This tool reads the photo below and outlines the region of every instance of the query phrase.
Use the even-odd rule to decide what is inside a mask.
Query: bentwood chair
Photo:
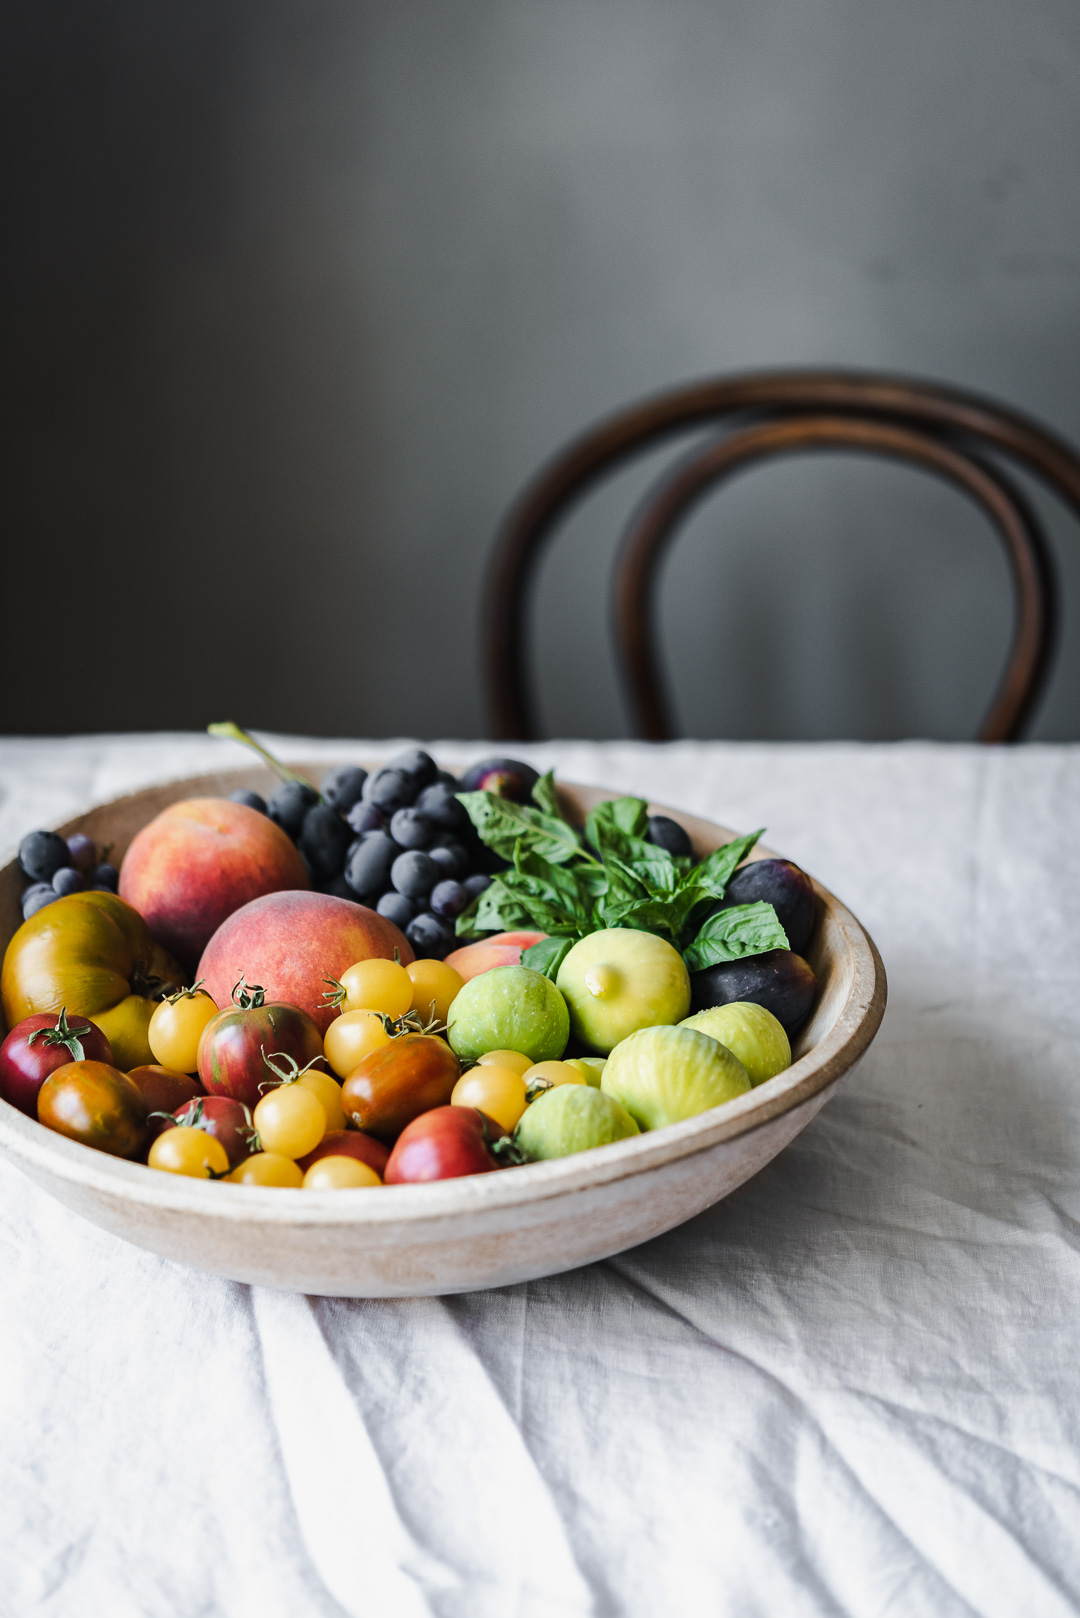
[[[691,433],[706,434],[654,487],[628,524],[614,574],[616,650],[640,737],[667,741],[674,734],[659,672],[654,607],[657,566],[680,525],[701,500],[743,469],[779,456],[842,450],[904,461],[960,488],[984,511],[1006,549],[1016,601],[1015,624],[1008,659],[977,738],[985,743],[1019,740],[1042,694],[1053,645],[1058,608],[1047,546],[1036,517],[1001,462],[1012,462],[1041,481],[1080,518],[1080,459],[1066,442],[1027,416],[961,390],[887,375],[812,370],[752,373],[700,382],[638,402],[588,430],[548,463],[511,508],[497,541],[490,571],[485,610],[486,680],[493,735],[503,741],[536,737],[535,709],[528,683],[527,611],[529,591],[540,555],[560,523],[591,487],[658,443]]]

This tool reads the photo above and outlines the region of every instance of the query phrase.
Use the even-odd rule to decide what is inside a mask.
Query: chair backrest
[[[526,622],[529,590],[541,552],[570,511],[591,487],[661,441],[702,429],[720,429],[664,476],[630,521],[615,573],[617,649],[640,735],[649,740],[670,740],[672,732],[658,667],[652,608],[657,563],[682,520],[705,495],[746,466],[785,454],[846,450],[900,459],[953,483],[983,508],[1005,545],[1017,601],[1014,635],[1006,666],[978,738],[984,742],[1016,741],[1035,707],[1048,669],[1057,617],[1056,597],[1047,546],[1033,513],[998,461],[1003,456],[1039,478],[1080,517],[1080,459],[1067,443],[1029,418],[967,392],[901,378],[846,372],[802,371],[754,373],[698,383],[643,401],[590,429],[547,465],[510,510],[494,550],[485,605],[486,682],[494,737],[503,740],[534,740],[537,731],[528,678]]]

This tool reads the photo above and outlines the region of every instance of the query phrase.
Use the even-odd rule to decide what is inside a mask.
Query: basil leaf
[[[599,850],[600,846],[599,833],[601,827],[624,833],[637,838],[643,837],[648,827],[647,803],[641,799],[627,796],[597,804],[589,813],[586,820],[586,837],[591,844]]]
[[[455,930],[457,937],[468,937],[485,932],[514,931],[531,925],[532,917],[522,900],[509,889],[505,882],[506,872],[495,875],[491,883],[457,919]]]
[[[549,770],[537,780],[532,789],[531,796],[533,802],[542,813],[552,818],[564,819],[554,784],[554,770]]]
[[[715,913],[705,921],[691,945],[683,954],[688,971],[696,971],[721,962],[734,960],[779,948],[788,949],[788,939],[772,905],[764,902],[733,906]]]
[[[518,841],[553,863],[566,863],[582,852],[580,834],[562,818],[544,814],[538,809],[512,802],[488,792],[470,792],[457,795],[483,842],[504,860],[512,861]]]
[[[571,937],[557,935],[546,938],[522,951],[521,964],[554,981],[562,962],[576,940]]]
[[[519,843],[516,855],[514,873],[503,873],[503,879],[514,893],[535,895],[548,906],[561,909],[575,928],[588,926],[591,908],[588,894],[582,891],[577,870],[553,864],[536,854],[525,851]]]
[[[713,852],[707,859],[687,873],[683,880],[687,883],[694,882],[706,888],[717,898],[722,898],[737,866],[745,859],[763,833],[764,827],[756,832],[734,839]]]

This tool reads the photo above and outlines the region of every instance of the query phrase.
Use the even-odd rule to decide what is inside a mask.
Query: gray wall
[[[226,714],[262,726],[327,733],[483,734],[475,600],[497,515],[538,462],[588,421],[641,394],[712,372],[791,363],[841,363],[929,374],[1001,395],[1080,440],[1076,363],[1080,330],[1080,13],[1074,0],[559,0],[395,0],[390,4],[17,0],[5,8],[3,66],[11,186],[4,272],[14,455],[2,677],[7,731],[196,726]],[[794,737],[970,734],[994,679],[1010,618],[1007,576],[993,539],[959,497],[912,474],[831,458],[749,475],[693,522],[666,572],[663,607],[681,716],[689,733]],[[536,605],[535,644],[547,725],[561,735],[625,731],[607,644],[605,576],[630,478],[584,511],[552,553]],[[1054,514],[1066,608],[1066,641],[1037,735],[1080,737],[1080,535]]]

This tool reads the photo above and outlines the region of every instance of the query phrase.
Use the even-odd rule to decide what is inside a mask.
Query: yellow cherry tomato
[[[148,1156],[148,1165],[153,1168],[191,1177],[208,1178],[223,1176],[229,1169],[229,1160],[221,1142],[202,1129],[182,1126],[167,1130],[154,1140]]]
[[[156,1006],[150,1019],[147,1036],[156,1063],[183,1073],[195,1073],[197,1069],[197,1051],[201,1034],[218,1009],[208,993],[197,987],[170,997]]]
[[[433,959],[419,959],[405,968],[412,984],[411,1010],[417,1013],[425,1024],[434,1019],[439,1023],[445,1023],[451,1003],[465,983],[459,973],[442,961]]]
[[[327,1115],[321,1101],[310,1089],[298,1082],[278,1087],[263,1096],[254,1109],[253,1122],[265,1152],[279,1154],[295,1160],[313,1150],[327,1131]]]
[[[303,1172],[295,1161],[278,1153],[267,1151],[250,1156],[227,1176],[228,1180],[237,1184],[290,1188],[300,1188],[303,1183]]]
[[[335,1073],[343,1080],[371,1052],[389,1043],[391,1038],[378,1012],[366,1010],[348,1011],[331,1022],[324,1037],[324,1053]]]
[[[522,1077],[527,1090],[535,1085],[539,1090],[565,1084],[576,1084],[583,1085],[588,1083],[583,1071],[568,1061],[551,1060],[533,1064]]]
[[[376,1187],[384,1184],[377,1173],[367,1164],[355,1158],[327,1156],[319,1160],[308,1169],[303,1179],[303,1188],[311,1190],[333,1190]]]
[[[508,1068],[522,1076],[534,1065],[530,1057],[521,1053],[504,1049],[497,1049],[486,1053],[478,1058],[478,1065],[492,1065],[504,1068]]]
[[[341,1085],[329,1075],[318,1071],[305,1072],[296,1082],[313,1093],[323,1108],[326,1118],[326,1131],[342,1130],[347,1126],[342,1103]]]
[[[525,1082],[521,1075],[508,1068],[489,1065],[475,1067],[458,1079],[450,1098],[450,1105],[478,1108],[509,1132],[513,1130],[526,1110],[527,1102]]]
[[[401,1017],[411,1008],[413,993],[412,980],[404,967],[394,961],[378,958],[373,958],[353,964],[341,974],[340,983],[346,994],[341,1008],[343,1012],[365,1009],[384,1013],[393,1018]]]

